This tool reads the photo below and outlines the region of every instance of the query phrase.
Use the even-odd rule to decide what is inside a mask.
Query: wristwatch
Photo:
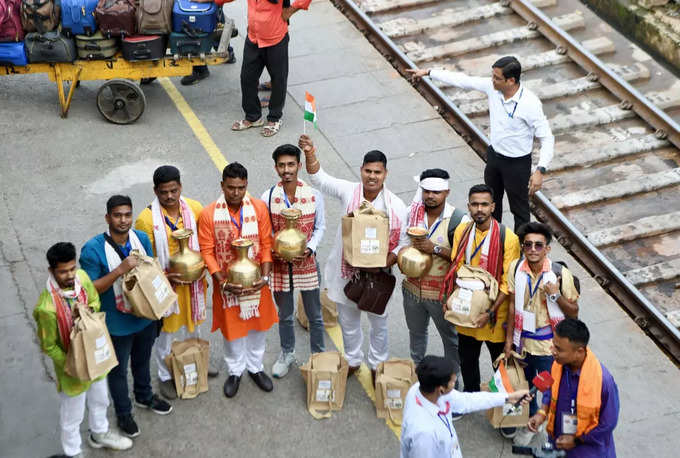
[[[562,293],[558,292],[554,294],[551,294],[548,296],[549,298],[552,302],[556,302],[559,298],[560,296],[561,298],[561,294]]]
[[[546,168],[542,166],[538,166],[537,169],[542,174],[546,174]]]
[[[268,285],[269,285],[270,277],[268,275],[264,275],[263,277],[262,275],[262,280]]]
[[[442,247],[438,245],[434,245],[433,252],[436,255],[440,255],[442,251]]]

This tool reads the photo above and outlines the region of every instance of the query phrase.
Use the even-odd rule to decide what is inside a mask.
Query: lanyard
[[[291,205],[286,193],[284,189],[284,200],[286,207],[287,208],[291,208],[292,205]]]
[[[508,113],[506,109],[505,110],[505,105],[503,102],[503,107],[507,114],[509,118],[514,118],[514,115],[516,111],[518,105],[518,101],[520,100],[523,93],[523,87],[520,92],[520,94],[517,101],[515,101],[515,104],[513,109],[511,113]]]
[[[570,369],[566,368],[568,372],[566,375],[567,389],[568,390],[571,401],[571,414],[573,415],[575,411],[575,406],[577,394],[578,384],[577,385],[575,390],[572,390],[571,381],[571,377],[572,373]]]
[[[488,232],[484,237],[480,243],[475,249],[472,254],[470,258],[470,262],[472,261],[483,245],[485,240],[488,235]]]
[[[128,239],[125,245],[120,245],[120,247],[123,253],[126,257],[129,256],[132,248],[131,245],[129,238]]]
[[[447,415],[444,415],[438,412],[437,416],[447,429],[450,435],[450,437],[453,437],[453,433],[451,425]]]
[[[230,217],[233,224],[237,227],[239,236],[240,238],[241,234],[241,233],[243,221],[243,208],[242,206],[239,213],[240,217],[240,221],[238,224],[230,212]]]
[[[530,297],[530,301],[531,300],[537,291],[541,282],[543,277],[543,273],[542,272],[538,279],[534,289],[532,290],[531,276],[527,273],[527,280],[529,288]]]
[[[176,224],[178,223],[180,218],[181,218],[181,214],[177,219],[175,223],[173,224],[169,217],[167,216],[164,217],[166,223],[171,230],[171,231],[175,231],[179,229],[178,228]]]
[[[432,236],[436,231],[438,227],[442,221],[441,216],[440,216],[438,220],[435,223],[429,232],[428,237],[428,239],[432,237]]]

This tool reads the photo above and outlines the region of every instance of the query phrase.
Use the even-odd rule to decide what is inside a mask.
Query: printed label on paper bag
[[[98,349],[99,349],[105,346],[106,344],[106,336],[104,335],[102,335],[95,340],[95,348]]]
[[[168,297],[170,293],[169,289],[166,284],[163,280],[160,275],[157,275],[152,282],[154,288],[154,292],[157,300],[160,304]]]
[[[103,346],[105,347],[95,350],[94,354],[95,364],[100,364],[103,362],[108,360],[111,356],[110,349],[108,346]]]
[[[385,406],[386,408],[398,410],[403,408],[403,401],[399,398],[394,398],[388,397],[385,401]]]
[[[331,380],[319,380],[318,383],[315,398],[317,402],[323,402],[334,401],[334,393],[331,388],[332,384]]]
[[[379,240],[373,240],[361,239],[360,250],[361,254],[378,254],[379,252],[380,244]]]
[[[462,314],[466,315],[470,314],[471,307],[471,303],[473,292],[470,290],[462,288],[458,288],[458,294],[453,297],[452,304],[452,311]]]
[[[387,392],[387,397],[390,398],[401,398],[401,390],[397,389],[388,389]]]
[[[198,375],[195,362],[190,364],[184,365],[183,369],[186,382],[184,386],[189,386],[196,385],[198,380]]]
[[[373,227],[366,227],[365,230],[365,238],[368,239],[376,239],[377,237],[377,228]]]

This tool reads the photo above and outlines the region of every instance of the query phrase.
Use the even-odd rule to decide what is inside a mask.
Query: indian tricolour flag
[[[317,126],[317,119],[318,121],[315,99],[312,95],[305,91],[305,97],[304,120],[313,123],[316,128]]]
[[[510,381],[509,375],[505,366],[504,361],[501,361],[498,368],[495,373],[493,377],[489,383],[489,390],[492,392],[508,393],[512,393],[514,390]]]

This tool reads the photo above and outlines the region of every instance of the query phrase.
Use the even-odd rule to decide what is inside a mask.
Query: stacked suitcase
[[[156,60],[163,58],[168,47],[173,56],[197,56],[210,53],[214,42],[219,9],[212,3],[200,3],[189,0],[0,0],[0,64],[19,66],[40,62],[72,62],[76,59],[111,59],[120,51],[127,61]]]

